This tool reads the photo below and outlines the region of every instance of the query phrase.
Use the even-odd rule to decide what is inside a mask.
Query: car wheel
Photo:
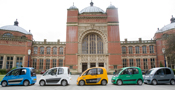
[[[174,85],[175,83],[175,82],[172,78],[170,81],[171,86],[172,85]]]
[[[45,81],[43,80],[41,80],[39,84],[41,85],[39,86],[44,86],[45,85]]]
[[[139,79],[137,82],[138,85],[142,85],[143,84],[142,80]]]
[[[2,87],[6,87],[7,86],[7,82],[5,81],[4,81],[1,83]]]
[[[62,86],[66,86],[67,85],[67,81],[65,80],[64,79],[61,83]]]
[[[122,80],[118,80],[117,83],[119,86],[122,85]]]
[[[26,79],[23,83],[24,86],[28,86],[29,85],[29,81],[27,80]]]
[[[152,79],[152,84],[155,85],[157,85],[157,81],[154,79],[153,81]]]
[[[101,83],[104,87],[107,83],[107,81],[106,80],[102,80]]]
[[[79,85],[82,86],[86,83],[82,80],[80,82],[79,80]]]

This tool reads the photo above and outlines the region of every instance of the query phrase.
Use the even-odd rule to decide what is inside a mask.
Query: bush
[[[0,69],[0,74],[6,74],[7,73],[6,69]]]
[[[175,69],[172,69],[174,73],[175,75]]]
[[[163,62],[160,62],[160,67],[164,67],[165,66],[161,63]]]
[[[18,67],[14,67],[10,70],[16,69]]]

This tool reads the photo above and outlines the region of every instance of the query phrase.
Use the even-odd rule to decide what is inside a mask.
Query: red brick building
[[[164,65],[164,56],[162,52],[162,48],[166,48],[164,42],[161,38],[166,35],[175,32],[175,20],[172,16],[171,23],[159,30],[155,33],[154,40],[142,40],[140,37],[138,41],[127,41],[127,39],[124,41],[120,41],[120,37],[118,15],[118,11],[116,7],[112,5],[106,8],[106,12],[99,8],[93,5],[92,1],[89,6],[79,11],[79,9],[74,5],[67,9],[67,23],[66,38],[66,42],[60,42],[60,39],[56,42],[47,42],[47,40],[41,41],[32,41],[32,34],[18,26],[17,20],[15,25],[6,26],[0,27],[0,68],[4,68],[6,69],[22,65],[23,66],[28,66],[28,57],[29,61],[30,66],[35,68],[38,70],[48,69],[53,67],[64,66],[70,67],[72,73],[79,73],[91,67],[98,67],[98,66],[106,68],[108,72],[112,72],[116,69],[123,68],[121,67],[135,66],[139,67],[143,70],[147,70],[151,68],[158,67],[161,61]],[[167,66],[175,68],[175,62],[169,62],[166,58],[167,62]],[[28,52],[29,49],[33,52],[28,56]]]

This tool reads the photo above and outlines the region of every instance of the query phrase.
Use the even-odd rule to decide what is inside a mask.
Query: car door
[[[18,76],[22,81],[20,82],[22,85],[22,82],[24,79],[29,78],[26,74],[27,70],[25,69],[20,69],[20,75]]]
[[[24,79],[20,77],[20,69],[16,69],[12,71],[8,77],[8,84],[11,85],[16,84],[20,84],[20,82]]]
[[[164,70],[162,69],[161,69],[157,70],[157,72],[155,73],[155,77],[154,77],[157,81],[159,83],[164,83],[165,79],[165,77]]]
[[[121,74],[121,76],[123,83],[124,84],[131,84],[135,82],[135,79],[133,77],[133,69],[131,68],[127,68],[129,69],[125,69]]]
[[[139,70],[137,68],[133,68],[133,74],[132,75],[133,83],[137,83],[137,80],[142,77],[139,73]]]
[[[93,68],[93,69],[88,70],[86,75],[83,77],[85,80],[86,84],[97,84],[99,79],[97,77],[97,68]]]
[[[58,68],[58,72],[56,78],[58,80],[58,84],[61,84],[61,80],[64,78],[66,78],[66,76],[64,74],[64,69],[62,68]]]
[[[103,73],[103,69],[99,68],[97,68],[97,83],[100,84],[102,83],[100,81],[105,78]]]
[[[58,83],[60,79],[57,78],[57,68],[52,68],[54,69],[50,69],[46,75],[45,78],[46,76],[46,83],[49,84],[57,84]]]
[[[169,83],[172,78],[173,78],[171,73],[170,69],[166,68],[164,70],[165,76],[164,81],[165,83]]]

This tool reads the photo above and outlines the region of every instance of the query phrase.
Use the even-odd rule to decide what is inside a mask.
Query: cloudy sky
[[[66,29],[67,13],[67,9],[74,4],[79,10],[80,11],[84,8],[90,6],[90,4],[91,0],[4,0],[0,0],[0,27],[7,25],[13,25],[15,20],[18,19],[19,25],[21,27],[27,30],[31,30],[32,33],[35,41],[42,41],[47,38],[47,41],[57,41],[59,38],[62,42],[66,41]],[[161,28],[165,25],[169,24],[170,22],[170,18],[171,18],[173,14],[175,17],[175,0],[92,0],[94,2],[94,6],[96,6],[106,11],[106,9],[110,4],[110,2],[115,6],[118,8],[119,20],[120,36],[120,40],[122,41],[126,38],[131,41],[132,40],[138,40],[138,38],[142,38],[144,40],[150,40],[154,35],[157,30],[157,28]]]

